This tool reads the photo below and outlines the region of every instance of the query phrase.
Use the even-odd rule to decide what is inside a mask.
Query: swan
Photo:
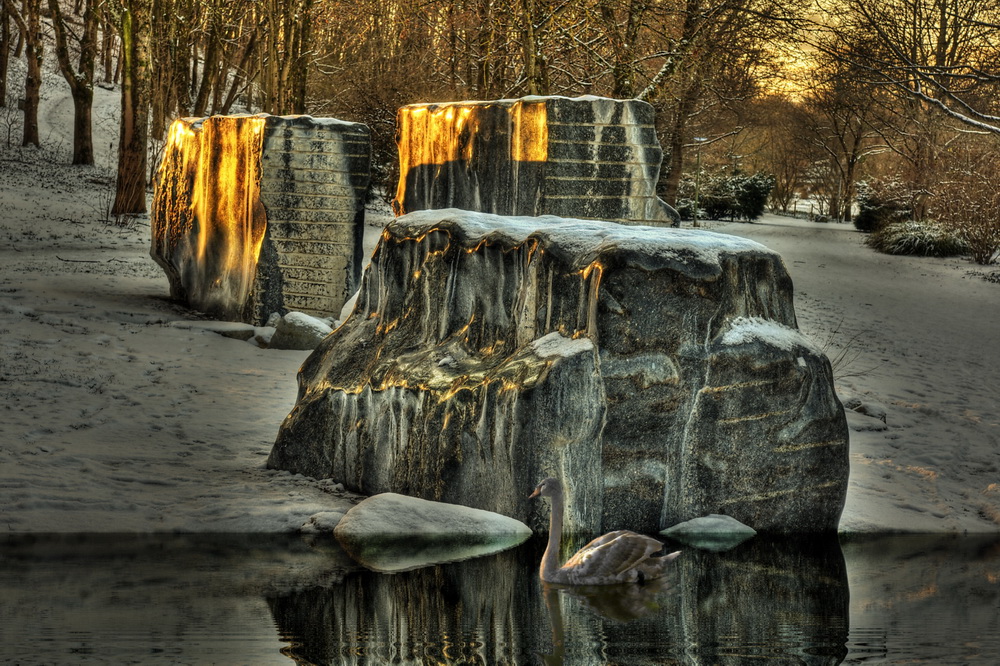
[[[529,498],[551,497],[551,511],[548,543],[541,562],[539,573],[541,579],[545,582],[568,585],[604,585],[645,581],[663,576],[666,572],[666,565],[680,555],[680,551],[657,557],[651,556],[662,549],[663,544],[656,539],[627,530],[614,531],[597,538],[585,545],[562,566],[558,566],[558,554],[562,530],[564,503],[562,484],[559,480],[549,477],[540,482]]]

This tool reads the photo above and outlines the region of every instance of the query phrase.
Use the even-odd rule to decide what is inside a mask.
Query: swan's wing
[[[586,553],[592,550],[608,543],[624,535],[639,535],[629,530],[616,530],[598,537],[589,542],[578,550],[577,552],[567,563],[573,562],[576,558],[581,557]]]
[[[663,544],[658,540],[626,530],[621,530],[607,534],[592,541],[575,554],[562,568],[573,571],[580,576],[614,576],[633,568],[661,549]]]

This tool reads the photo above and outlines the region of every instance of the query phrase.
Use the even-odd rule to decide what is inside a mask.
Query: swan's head
[[[561,495],[562,491],[562,486],[559,480],[555,478],[549,477],[540,482],[529,497],[529,499],[540,497],[552,497]]]

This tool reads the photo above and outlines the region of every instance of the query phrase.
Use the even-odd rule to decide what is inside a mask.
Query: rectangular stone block
[[[173,296],[195,308],[221,318],[263,324],[272,313],[307,307],[311,314],[333,315],[358,287],[362,262],[364,199],[370,173],[370,144],[366,126],[331,119],[262,115],[180,119],[172,125],[163,163],[158,174],[153,209],[151,254],[167,273]],[[302,255],[318,257],[300,265]]]
[[[397,115],[400,176],[394,207],[397,214],[418,210],[456,208],[506,215],[537,215],[554,214],[577,218],[613,219],[624,223],[673,224],[680,216],[656,197],[655,188],[662,156],[653,124],[653,108],[645,102],[584,96],[577,98],[555,97],[528,97],[523,99],[410,105],[400,109]],[[651,202],[624,202],[616,208],[608,203],[596,206],[587,200],[595,193],[599,196],[617,195],[649,198]],[[601,185],[594,188],[575,184],[575,180],[586,180],[599,172],[598,178],[631,179],[629,186]],[[618,210],[609,218],[600,211]]]

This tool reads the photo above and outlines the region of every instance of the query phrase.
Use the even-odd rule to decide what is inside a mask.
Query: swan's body
[[[540,483],[530,497],[550,496],[552,505],[548,543],[541,564],[539,574],[542,580],[552,583],[570,585],[601,585],[636,582],[662,577],[666,572],[666,565],[679,555],[679,551],[664,556],[652,557],[664,547],[661,542],[653,538],[627,530],[614,531],[597,538],[587,544],[560,567],[558,563],[558,555],[563,523],[563,495],[561,483],[557,479],[547,478]]]

